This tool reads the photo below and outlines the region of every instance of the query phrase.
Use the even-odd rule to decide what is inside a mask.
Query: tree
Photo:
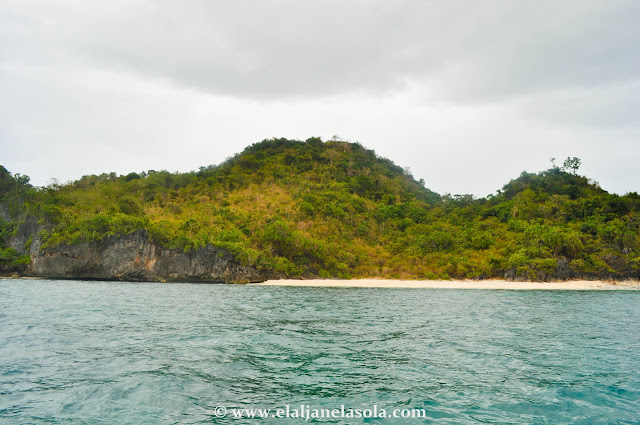
[[[566,157],[568,158],[564,161],[563,168],[564,171],[571,171],[572,174],[576,175],[579,168],[581,164],[581,159],[580,159],[576,157]]]

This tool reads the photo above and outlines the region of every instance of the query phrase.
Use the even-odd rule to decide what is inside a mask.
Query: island
[[[32,187],[27,176],[13,174],[0,165],[0,275],[74,279],[247,283],[283,279],[352,279],[363,278],[447,281],[454,279],[559,282],[570,280],[637,281],[640,277],[640,197],[636,192],[622,195],[608,193],[595,182],[579,174],[580,160],[574,157],[539,173],[524,172],[488,197],[442,194],[429,190],[423,180],[416,180],[410,172],[358,143],[312,138],[305,140],[269,139],[252,145],[218,165],[203,166],[197,171],[182,173],[151,170],[120,175],[113,173],[84,176],[76,181],[44,187]]]

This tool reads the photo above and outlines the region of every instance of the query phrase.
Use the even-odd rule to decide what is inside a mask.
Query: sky
[[[272,137],[342,139],[360,143],[405,168],[437,193],[490,195],[524,171],[537,172],[551,167],[551,156],[561,163],[567,156],[582,158],[581,172],[609,191],[621,194],[640,190],[640,13],[640,1],[607,0],[469,1],[447,0],[223,0],[0,0],[0,163],[12,172],[29,175],[33,184],[40,186],[106,172],[126,173],[153,169],[185,172],[221,162],[252,144]]]

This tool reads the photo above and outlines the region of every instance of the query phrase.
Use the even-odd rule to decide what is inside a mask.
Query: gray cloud
[[[640,3],[633,1],[594,2],[590,1],[489,2],[381,0],[339,1],[192,1],[179,2],[157,1],[68,2],[9,3],[4,5],[3,22],[5,43],[27,61],[76,61],[166,78],[176,83],[212,92],[252,98],[270,98],[319,96],[347,91],[361,91],[376,94],[402,88],[407,81],[437,81],[438,87],[430,95],[454,101],[484,101],[562,87],[585,87],[637,78],[640,65],[640,32],[636,25],[640,12]]]
[[[558,126],[572,125],[596,129],[617,131],[637,129],[640,118],[640,81],[635,82],[596,86],[592,88],[550,91],[527,97],[514,103],[514,107],[522,110],[529,115],[544,122]]]
[[[438,192],[487,194],[525,169],[534,171],[548,166],[548,157],[583,156],[586,173],[618,193],[636,189],[640,151],[634,148],[639,132],[640,43],[640,3],[633,1],[544,0],[539,2],[487,1],[352,0],[294,1],[134,0],[90,1],[0,0],[0,162],[11,170],[32,175],[39,185],[52,176],[64,180],[95,172],[153,169],[187,170],[218,162],[249,144],[267,137],[341,136],[364,143],[402,165],[407,165]]]

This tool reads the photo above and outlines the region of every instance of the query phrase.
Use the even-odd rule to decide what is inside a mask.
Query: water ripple
[[[425,419],[317,419],[313,423],[428,423],[449,424],[492,423],[519,424],[640,423],[640,294],[627,292],[464,291],[452,290],[260,287],[256,286],[0,280],[0,424],[105,424],[306,423],[295,419],[236,420],[215,418],[215,406],[265,408],[306,405],[318,408],[369,408],[375,404],[384,409],[420,408],[427,414]]]

